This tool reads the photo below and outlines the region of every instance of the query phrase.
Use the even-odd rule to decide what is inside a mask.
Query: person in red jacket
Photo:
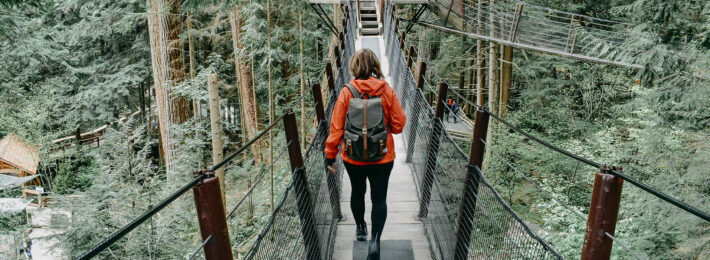
[[[349,82],[362,94],[366,93],[370,96],[378,96],[382,99],[382,103],[385,120],[389,130],[386,145],[387,151],[381,160],[374,162],[363,162],[352,159],[342,150],[341,155],[352,186],[351,201],[351,208],[356,224],[356,238],[360,241],[366,240],[367,234],[367,226],[364,219],[365,203],[366,181],[369,181],[371,189],[372,212],[371,213],[372,229],[368,255],[368,259],[379,259],[379,243],[387,215],[386,198],[389,178],[395,157],[394,141],[392,135],[401,133],[406,121],[406,117],[394,90],[383,78],[379,62],[376,55],[370,49],[363,49],[356,52],[350,60],[350,72],[355,78]],[[350,100],[353,96],[347,87],[342,87],[331,117],[330,132],[325,145],[326,166],[331,173],[335,173],[335,161],[344,132],[344,127]]]

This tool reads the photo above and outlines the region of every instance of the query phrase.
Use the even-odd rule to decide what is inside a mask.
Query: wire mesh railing
[[[630,24],[560,11],[520,1],[506,0],[500,0],[492,1],[488,0],[468,1],[436,0],[430,2],[431,8],[438,11],[440,15],[444,15],[444,25],[451,24],[449,20],[455,20],[461,30],[475,38],[518,47],[596,62],[636,68],[642,67],[627,60],[640,51],[627,46],[630,35]],[[425,22],[420,22],[420,24],[441,29],[448,29],[443,26]]]
[[[325,158],[322,152],[329,132],[330,119],[340,90],[351,78],[348,61],[354,52],[355,22],[354,8],[350,7],[345,22],[345,28],[340,46],[341,54],[337,58],[340,62],[337,67],[337,72],[334,79],[325,78],[328,82],[332,81],[335,86],[329,86],[330,90],[324,120],[320,121],[316,132],[303,157],[303,165],[294,170],[292,181],[268,221],[257,238],[253,246],[246,255],[245,259],[331,259],[334,246],[337,223],[342,217],[340,210],[340,186],[343,168],[342,161],[339,156],[337,160],[338,165],[336,174],[328,173],[324,168]],[[293,157],[291,153],[292,166],[293,168]]]
[[[469,169],[469,159],[443,127],[441,119],[437,117],[421,89],[417,88],[414,76],[406,65],[406,60],[400,49],[400,39],[395,32],[394,23],[391,15],[385,15],[384,24],[387,56],[390,60],[390,68],[393,86],[407,115],[407,122],[403,131],[407,150],[407,161],[411,163],[420,198],[420,211],[419,216],[424,225],[432,254],[435,259],[469,259],[486,258],[547,259],[560,258],[555,251],[534,233],[500,197],[485,179],[480,180],[482,184],[478,191],[477,199],[471,206],[464,203],[461,193],[465,189],[466,173]],[[467,248],[470,253],[466,256],[456,255],[457,237],[457,222],[460,217],[461,207],[476,207],[475,215],[470,224],[474,227],[474,234]],[[385,14],[392,12],[392,5],[386,5]]]
[[[194,193],[203,239],[199,247],[190,254],[190,258],[195,258],[203,249],[207,258],[224,258],[236,252],[238,258],[245,257],[249,259],[266,255],[270,255],[272,259],[314,258],[327,259],[331,258],[337,222],[341,217],[339,202],[341,170],[335,174],[326,174],[322,151],[328,132],[329,119],[337,97],[337,93],[331,93],[326,110],[328,117],[320,118],[317,129],[307,150],[304,165],[300,153],[295,118],[290,105],[283,114],[239,149],[207,170],[194,173],[196,177],[162,201],[79,257],[79,259],[90,259],[113,244],[191,189],[195,189]],[[224,212],[221,199],[215,201],[220,205],[199,199],[198,195],[210,195],[220,189],[213,174],[217,169],[234,170],[238,166],[232,160],[264,137],[269,132],[283,120],[286,131],[285,147],[277,151],[278,155],[255,176],[246,176],[249,180],[248,190],[228,212]],[[273,189],[274,181],[269,182],[265,181],[266,174],[284,162],[283,158],[287,150],[293,167],[295,153],[303,165],[292,170],[292,175],[279,176],[291,181],[280,182],[286,184],[285,192],[270,198],[279,202],[278,206],[274,205],[273,213],[266,202]],[[353,9],[351,7],[344,23],[343,41],[340,47],[343,51],[340,60],[336,82],[341,86],[350,79],[347,62],[354,51],[354,36],[355,26]],[[231,219],[242,218],[232,226],[234,238],[228,238],[227,219]],[[261,225],[258,216],[269,215],[268,221]],[[204,216],[221,216],[217,219],[210,219],[203,224]],[[305,100],[310,91],[297,100],[294,104]],[[229,248],[230,240],[235,241],[236,248]],[[323,106],[319,100],[314,100],[315,106]],[[214,245],[218,245],[220,253],[215,254]],[[211,211],[206,215],[201,215],[201,210]],[[259,235],[254,240],[250,239],[258,231]],[[310,120],[316,110],[306,116]],[[205,188],[206,183],[211,183],[209,188]],[[247,252],[242,257],[241,252]]]

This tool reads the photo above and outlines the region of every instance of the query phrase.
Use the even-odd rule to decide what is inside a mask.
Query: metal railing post
[[[325,116],[323,99],[322,96],[321,88],[320,84],[317,83],[312,85],[312,92],[315,103],[315,109],[316,117],[319,124],[322,121],[326,120]]]
[[[399,50],[402,51],[403,51],[406,35],[406,32],[402,30],[399,44]]]
[[[613,244],[613,240],[605,234],[614,235],[620,203],[623,183],[622,179],[608,172],[614,167],[608,167],[604,166],[596,173],[593,190],[588,219],[587,227],[581,259],[610,259],[611,251]],[[620,168],[614,170],[621,172]]]
[[[210,240],[204,247],[204,252],[206,260],[229,259],[233,259],[229,235],[226,220],[226,216],[222,200],[219,178],[214,175],[214,172],[206,172],[207,177],[192,188],[196,208],[198,217],[200,230],[203,241],[212,236]],[[202,173],[200,172],[192,173],[197,177]]]
[[[328,187],[331,203],[332,210],[335,218],[339,219],[339,220],[343,219],[340,207],[340,185],[337,176],[326,171]],[[318,127],[320,132],[322,128],[326,128],[322,130],[327,132],[328,126],[327,121],[325,117],[324,106],[322,97],[320,84],[314,84],[312,87],[313,96],[314,96],[316,114],[318,121]],[[325,140],[320,145],[319,149],[323,149],[324,144],[325,146]]]
[[[407,145],[407,149],[406,162],[411,163],[414,150],[414,146],[416,142],[416,136],[417,130],[419,123],[419,113],[422,113],[421,108],[411,119],[409,128],[409,132],[407,136],[411,141]],[[424,76],[426,72],[426,62],[420,62],[417,81],[417,92],[423,93]],[[416,106],[412,103],[417,99],[417,93],[413,93],[409,94],[415,96],[408,102],[407,106]],[[411,109],[415,109],[414,107]]]
[[[326,64],[325,71],[327,79],[328,89],[330,91],[334,90],[335,88],[333,69],[332,65],[330,61],[329,60]]]
[[[406,65],[408,69],[411,69],[413,56],[414,50],[414,46],[410,45],[408,49],[408,52],[407,61]]]
[[[398,30],[399,18],[395,18],[394,27],[394,31],[395,35],[399,32]],[[401,47],[400,48],[401,50]]]
[[[340,51],[339,47],[336,45],[334,48],[334,53],[336,60],[335,68],[337,71],[337,69],[342,67]]]
[[[435,113],[435,117],[433,119],[432,134],[431,134],[427,148],[427,158],[424,177],[420,186],[421,187],[420,206],[418,217],[421,218],[426,218],[428,214],[428,210],[431,194],[431,189],[433,185],[434,177],[436,170],[436,165],[438,150],[439,152],[440,137],[443,126],[442,120],[445,107],[443,103],[445,99],[448,89],[448,84],[444,82],[441,82],[439,88]]]
[[[304,163],[299,142],[298,131],[295,114],[292,110],[288,110],[283,119],[285,131],[286,142],[289,143],[288,148],[290,163],[293,174],[293,183],[297,198],[298,211],[301,227],[301,231],[306,252],[307,259],[320,259],[320,245],[318,235],[316,231],[314,215],[309,193],[307,177],[305,171]]]
[[[483,142],[487,135],[489,120],[489,114],[479,108],[476,113],[474,128],[473,139],[469,157],[469,163],[463,191],[460,211],[457,225],[456,244],[454,251],[454,259],[461,260],[467,259],[468,252],[472,228],[472,222],[475,211],[481,175],[480,170],[485,152],[485,145]]]

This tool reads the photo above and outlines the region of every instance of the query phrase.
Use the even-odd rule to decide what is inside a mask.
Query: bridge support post
[[[407,32],[403,31],[402,30],[399,44],[399,51],[403,51],[405,41],[406,37],[406,33]]]
[[[417,85],[417,91],[414,93],[409,93],[410,96],[409,101],[406,102],[406,106],[410,106],[413,110],[414,114],[411,118],[409,129],[409,131],[406,137],[410,140],[407,144],[407,149],[406,162],[411,163],[414,150],[414,146],[416,142],[416,136],[417,130],[419,123],[419,116],[421,112],[422,114],[421,107],[418,111],[414,103],[417,99],[417,95],[421,93],[423,97],[423,93],[424,78],[426,71],[426,62],[421,62],[418,70]]]
[[[339,70],[338,69],[343,66],[340,65],[342,65],[341,60],[341,53],[339,48],[336,44],[334,47],[334,51],[333,51],[335,58],[335,70]]]
[[[285,130],[285,135],[287,143],[289,143],[288,148],[290,163],[293,174],[293,187],[297,197],[298,212],[301,226],[301,233],[303,238],[307,259],[320,259],[320,247],[319,238],[316,231],[313,209],[311,203],[304,163],[299,142],[295,113],[289,109],[283,119]]]
[[[448,84],[444,82],[441,82],[439,88],[435,113],[433,124],[432,131],[427,148],[427,158],[424,178],[423,179],[421,185],[420,207],[418,217],[421,218],[426,218],[428,215],[428,208],[431,196],[431,189],[433,185],[434,177],[436,170],[437,157],[439,149],[441,132],[443,127],[443,123],[442,120],[445,107],[444,106],[444,102],[448,89]]]
[[[581,259],[585,260],[590,259],[609,259],[610,257],[613,241],[606,233],[612,236],[614,235],[622,191],[623,180],[607,172],[612,168],[604,166],[596,174],[588,218],[587,227]],[[618,167],[617,172],[622,170]]]
[[[327,180],[331,204],[332,210],[335,217],[340,220],[343,219],[340,207],[340,187],[338,179],[336,175],[326,172],[327,176]],[[323,99],[321,93],[321,89],[320,84],[314,84],[312,87],[312,92],[314,97],[315,105],[316,116],[318,121],[319,132],[324,130],[326,134],[328,127],[327,121],[325,117]],[[323,149],[325,142],[319,144],[319,149]]]
[[[467,259],[468,252],[471,235],[473,218],[475,211],[481,175],[480,170],[481,169],[485,151],[485,145],[483,142],[487,135],[489,120],[489,114],[479,108],[476,113],[472,145],[470,150],[469,163],[463,191],[459,216],[457,224],[456,243],[454,255],[454,259],[459,260]]]
[[[230,241],[227,227],[225,210],[223,204],[219,178],[215,176],[213,172],[208,172],[206,177],[203,181],[192,188],[198,217],[201,234],[203,241],[211,237],[204,247],[204,252],[206,260],[229,259],[233,259]],[[198,177],[201,172],[196,172],[192,174]]]
[[[332,64],[329,60],[326,64],[325,70],[326,78],[327,76],[326,83],[327,81],[328,90],[331,91],[335,89],[334,77]]]
[[[316,117],[319,123],[322,121],[326,120],[325,116],[323,99],[322,96],[321,88],[320,84],[317,83],[312,85],[312,92],[315,103],[315,109]]]
[[[410,45],[408,49],[408,52],[407,61],[406,65],[408,69],[411,69],[412,65],[412,61],[414,53],[414,46],[412,45]]]

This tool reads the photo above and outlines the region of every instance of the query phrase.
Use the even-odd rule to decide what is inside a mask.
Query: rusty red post
[[[419,218],[426,218],[428,215],[428,208],[431,196],[431,190],[433,183],[436,170],[437,155],[438,155],[441,133],[443,126],[442,120],[445,107],[443,106],[446,95],[448,91],[448,84],[444,82],[440,82],[435,113],[435,118],[433,122],[433,127],[427,148],[427,155],[426,168],[422,182],[420,185],[421,189]]]
[[[611,252],[613,244],[613,240],[604,233],[608,233],[613,236],[618,215],[623,183],[622,179],[609,173],[612,168],[604,166],[596,173],[593,190],[588,219],[587,227],[581,259],[585,260],[598,259],[610,259]],[[617,172],[622,170],[618,167]]]
[[[322,95],[321,88],[320,84],[317,83],[312,85],[312,92],[315,103],[315,106],[316,116],[319,123],[325,119],[324,105]]]
[[[467,259],[469,246],[473,224],[473,217],[475,212],[480,180],[482,175],[480,171],[485,153],[485,145],[482,141],[486,138],[490,115],[485,111],[478,109],[476,113],[472,144],[470,152],[468,168],[463,190],[461,206],[457,224],[456,239],[456,243],[454,255],[454,259],[459,260]]]
[[[415,93],[411,93],[408,95],[416,95],[419,93],[421,93],[423,97],[424,78],[426,71],[426,63],[421,61],[418,69],[417,84],[417,89]],[[419,120],[419,116],[418,114],[411,117],[411,125],[409,129],[408,137],[415,136],[418,128]],[[411,143],[407,145],[407,153],[405,161],[407,162],[411,162],[414,150],[414,146],[417,138],[411,138]],[[409,104],[409,106],[413,106],[415,104]],[[416,98],[412,98],[414,99],[409,100],[416,100]],[[420,110],[419,113],[423,113]]]
[[[310,195],[308,188],[308,183],[303,159],[299,142],[299,137],[295,114],[292,110],[289,109],[283,119],[286,141],[288,145],[289,158],[293,176],[293,186],[297,200],[298,211],[301,227],[301,233],[306,252],[306,259],[320,259],[320,246],[318,234],[316,229],[313,208],[311,204]]]
[[[326,171],[327,177],[328,188],[330,196],[330,202],[333,213],[335,218],[342,221],[343,217],[340,208],[340,185],[337,176]],[[321,92],[320,84],[315,84],[312,86],[312,90],[314,97],[316,113],[318,121],[318,125],[319,131],[323,130],[327,133],[328,127],[324,111],[324,105],[322,97]],[[320,149],[322,150],[325,144],[326,143],[322,143]]]
[[[225,212],[222,200],[219,181],[213,172],[208,172],[206,177],[203,181],[192,188],[196,207],[201,235],[203,241],[211,235],[211,239],[204,247],[205,258],[209,260],[226,259],[233,259]],[[199,175],[200,171],[193,174]]]
[[[326,64],[325,71],[326,74],[328,87],[329,91],[331,91],[334,89],[335,89],[332,64],[331,63],[329,60]]]
[[[407,68],[411,69],[413,56],[414,52],[414,46],[410,45],[408,49],[408,53],[407,62],[406,64]]]
[[[396,18],[395,20],[394,27],[394,31],[395,35],[399,32],[398,30],[399,18]]]
[[[338,46],[336,45],[334,48],[334,53],[336,60],[336,69],[342,67],[341,60],[340,50]]]
[[[357,5],[358,11],[357,9],[358,16],[358,20],[362,19],[360,17],[361,8],[360,7],[360,0],[357,0]]]
[[[407,32],[403,31],[402,30],[399,44],[399,47],[400,51],[403,51],[404,44],[406,35],[406,33]]]

